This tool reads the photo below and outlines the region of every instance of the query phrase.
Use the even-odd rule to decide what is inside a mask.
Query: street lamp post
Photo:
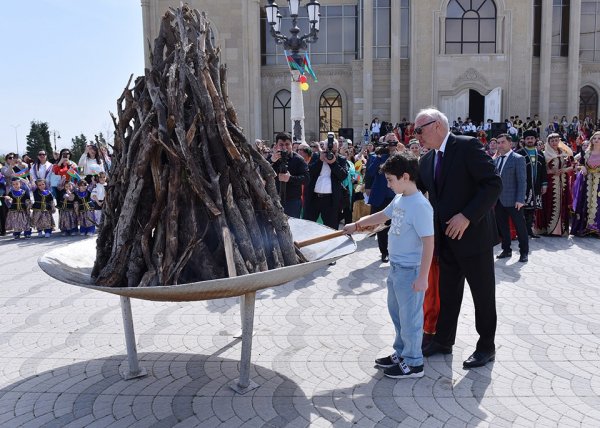
[[[11,125],[12,128],[13,126],[15,133],[16,151],[17,156],[20,156],[19,151],[19,147],[18,140],[17,129],[21,126],[19,125]]]
[[[53,137],[54,149],[55,153],[57,150],[56,140],[57,138],[60,139],[61,137],[59,131],[53,130],[52,133]]]
[[[298,11],[302,0],[288,0],[290,16],[292,19],[292,26],[289,31],[291,35],[289,38],[281,33],[281,24],[282,16],[279,12],[279,8],[274,0],[270,0],[265,7],[268,24],[269,22],[271,35],[275,40],[276,44],[283,45],[284,49],[291,51],[291,57],[297,64],[302,65],[303,58],[300,53],[308,48],[308,44],[316,42],[318,38],[320,15],[319,13],[320,5],[317,0],[311,0],[306,4],[310,26],[310,33],[298,37],[300,30],[297,25]],[[303,97],[300,80],[300,72],[291,68],[291,109],[290,113],[292,124],[293,141],[301,142],[305,141],[304,125],[304,114]]]

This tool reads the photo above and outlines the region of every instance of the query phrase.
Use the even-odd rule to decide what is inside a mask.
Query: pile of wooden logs
[[[305,261],[293,242],[287,219],[280,204],[274,181],[275,173],[270,165],[246,139],[238,123],[235,110],[228,98],[225,67],[219,64],[219,51],[211,43],[209,24],[204,14],[185,6],[169,10],[163,17],[159,34],[152,49],[151,68],[130,87],[132,77],[117,103],[118,117],[112,115],[115,126],[113,161],[103,212],[103,220],[97,241],[97,257],[92,274],[98,286],[126,287],[180,284],[264,271]]]

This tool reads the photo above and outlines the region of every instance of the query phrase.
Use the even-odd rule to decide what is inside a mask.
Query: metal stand
[[[245,294],[242,298],[240,311],[242,316],[242,346],[240,362],[240,372],[239,379],[229,384],[232,389],[238,393],[243,394],[258,387],[259,385],[250,380],[250,372],[253,329],[255,302],[256,292],[253,291]]]
[[[128,380],[140,377],[146,376],[147,372],[145,368],[140,368],[137,353],[133,321],[130,299],[129,297],[120,296],[126,346],[128,359],[128,371],[120,370],[120,373],[124,380]]]

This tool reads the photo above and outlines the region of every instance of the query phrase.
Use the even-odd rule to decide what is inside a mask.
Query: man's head
[[[420,111],[417,115],[415,122],[414,134],[421,145],[430,149],[439,149],[441,146],[449,131],[449,125],[447,117],[440,111],[434,108],[428,108]]]
[[[298,146],[299,146],[301,142],[296,140],[292,144],[292,150],[295,152],[299,151],[298,150]]]
[[[280,133],[276,135],[276,150],[280,151],[284,151],[290,153],[292,152],[292,140],[290,135],[286,133]]]
[[[381,171],[385,174],[389,189],[391,189],[397,194],[402,194],[406,190],[408,182],[410,182],[414,185],[418,180],[419,169],[418,158],[409,153],[393,154],[387,159],[381,167]]]
[[[312,150],[310,146],[305,142],[301,142],[303,143],[299,144],[297,153],[308,163],[311,158],[312,154]]]
[[[512,146],[512,140],[508,134],[503,134],[497,135],[496,140],[497,146],[497,150],[500,155],[504,155],[506,154],[511,150]]]
[[[526,130],[523,134],[523,138],[526,146],[530,148],[536,147],[537,133],[535,130]]]

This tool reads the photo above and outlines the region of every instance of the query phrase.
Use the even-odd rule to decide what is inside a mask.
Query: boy
[[[428,284],[428,274],[433,254],[434,242],[433,209],[429,202],[417,188],[419,166],[416,158],[411,153],[392,155],[382,166],[381,170],[385,175],[388,187],[393,190],[396,195],[392,202],[383,210],[345,226],[344,231],[350,234],[367,227],[384,223],[391,219],[388,248],[391,265],[391,269],[387,280],[388,290],[388,309],[395,328],[396,334],[393,346],[394,352],[389,356],[376,359],[375,364],[384,370],[384,375],[393,379],[423,377],[423,356],[421,351],[423,328],[423,306],[424,294]]]

